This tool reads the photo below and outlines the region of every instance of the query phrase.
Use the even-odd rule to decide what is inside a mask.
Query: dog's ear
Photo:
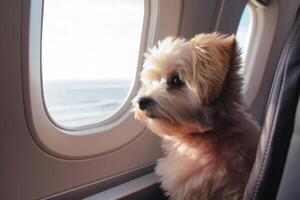
[[[215,33],[213,34],[201,34],[197,35],[191,40],[192,44],[192,50],[193,80],[193,84],[196,91],[201,104],[205,105],[209,104],[217,98],[223,88],[223,84],[227,74],[229,67],[232,55],[235,50],[236,46],[236,40],[234,35],[228,36],[220,35]]]

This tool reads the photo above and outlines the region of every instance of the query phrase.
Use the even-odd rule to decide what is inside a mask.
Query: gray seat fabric
[[[295,124],[295,115],[299,97],[300,85],[300,20],[299,11],[291,32],[282,53],[277,69],[269,99],[265,120],[262,129],[260,141],[257,152],[256,158],[244,195],[244,200],[269,200],[276,199],[277,194],[286,160],[289,149],[290,141],[292,137]]]
[[[281,200],[299,200],[300,196],[300,142],[300,99],[298,102],[297,112],[294,129],[291,140],[286,163],[285,166],[280,185],[276,199]]]

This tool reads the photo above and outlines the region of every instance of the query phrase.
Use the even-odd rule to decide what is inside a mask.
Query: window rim
[[[97,157],[118,150],[140,138],[147,133],[145,125],[135,120],[132,112],[128,111],[124,113],[121,117],[109,124],[98,127],[75,131],[64,130],[54,125],[46,115],[41,94],[41,44],[42,9],[43,0],[31,0],[30,3],[24,3],[23,8],[22,35],[22,69],[23,71],[22,76],[26,122],[32,138],[39,148],[47,154],[60,159],[69,160],[82,160]],[[162,38],[168,35],[177,35],[179,28],[182,10],[182,0],[168,0],[164,1],[154,0],[144,0],[144,19],[141,46],[139,51],[138,72],[142,69],[141,65],[143,60],[142,53],[156,42],[158,38]],[[170,7],[170,1],[172,3],[173,12],[164,12],[164,16],[159,13]],[[135,86],[136,92],[139,87],[138,73],[136,73]],[[169,24],[165,24],[169,18],[174,18],[175,23]],[[132,95],[135,95],[133,90]],[[125,129],[126,134],[123,134]]]
[[[102,123],[101,126],[97,125],[89,126],[75,130],[65,129],[56,125],[48,111],[45,103],[43,91],[42,66],[42,40],[43,10],[44,0],[31,0],[26,11],[23,12],[24,18],[22,26],[22,43],[25,43],[22,49],[22,53],[24,69],[23,78],[24,84],[24,100],[26,112],[26,121],[30,131],[31,135],[41,149],[55,157],[70,160],[74,159],[79,160],[88,158],[103,154],[119,149],[135,139],[145,132],[145,126],[135,120],[131,112],[124,106],[120,109],[118,118],[115,116],[110,123]],[[131,97],[134,95],[134,91],[139,87],[137,76],[142,60],[141,54],[145,50],[148,43],[147,36],[147,32],[149,28],[149,21],[157,18],[157,13],[151,13],[151,9],[157,9],[158,4],[150,4],[150,0],[144,0],[144,16],[136,71],[130,93]],[[111,141],[116,134],[122,129],[128,130],[129,133],[108,145],[100,140]],[[73,150],[74,146],[88,147],[89,143],[95,139],[99,140],[99,145],[91,144],[93,147],[89,149]],[[127,107],[129,107],[130,95],[126,101]],[[154,27],[156,30],[156,22]]]
[[[251,10],[252,16],[252,28],[247,55],[246,62],[246,66],[244,72],[244,83],[243,91],[247,107],[250,108],[256,103],[257,96],[261,87],[261,84],[263,80],[264,74],[266,71],[267,63],[269,59],[269,55],[271,51],[276,32],[279,10],[278,2],[274,0],[273,4],[266,7],[250,0],[247,4]]]

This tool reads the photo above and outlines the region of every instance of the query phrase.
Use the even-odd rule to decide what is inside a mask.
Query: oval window
[[[46,0],[44,2],[43,22],[42,45],[42,73],[44,102],[50,118],[58,125],[67,128],[74,128],[98,123],[108,118],[118,111],[122,105],[127,99],[134,78],[137,65],[144,14],[144,2],[139,0]]]

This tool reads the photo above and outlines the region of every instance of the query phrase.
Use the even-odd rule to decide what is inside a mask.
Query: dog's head
[[[239,63],[233,63],[234,57],[238,57],[235,38],[234,36],[227,36],[214,33],[212,34],[199,34],[187,42],[185,39],[168,37],[149,50],[145,55],[145,60],[141,74],[141,78],[142,86],[133,102],[136,118],[145,123],[154,132],[160,135],[177,136],[183,136],[190,133],[198,133],[213,129],[215,125],[216,121],[224,110],[219,102],[226,101],[226,98],[219,99],[224,88],[226,80],[232,64],[237,65]],[[229,76],[235,76],[237,81],[237,73]]]

